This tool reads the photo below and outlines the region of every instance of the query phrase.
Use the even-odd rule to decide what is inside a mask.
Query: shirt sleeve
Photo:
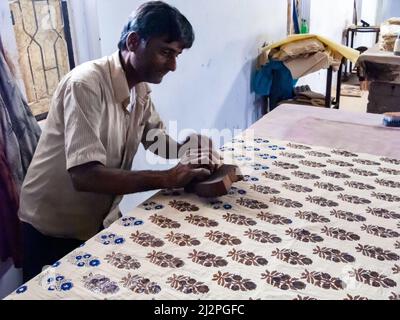
[[[145,149],[148,150],[156,141],[160,141],[160,139],[164,141],[167,134],[166,132],[166,128],[160,116],[156,110],[154,105],[149,96],[146,110],[144,114],[143,125],[144,123],[144,129],[141,141]]]
[[[100,128],[103,110],[102,111],[101,93],[90,87],[87,84],[79,82],[72,82],[66,90],[64,97],[65,151],[66,157],[66,169],[69,170],[71,168],[91,162],[99,162],[106,166],[106,150],[101,140],[100,133]]]

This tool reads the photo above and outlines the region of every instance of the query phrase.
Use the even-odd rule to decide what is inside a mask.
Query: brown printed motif
[[[313,192],[313,190],[307,187],[290,183],[284,183],[282,186],[286,189],[290,191],[301,193],[308,193]]]
[[[378,208],[369,208],[365,211],[368,213],[381,218],[388,219],[400,219],[400,214],[390,211],[386,209]]]
[[[379,168],[378,170],[379,172],[391,175],[396,175],[394,176],[400,175],[400,170],[393,169],[383,168]]]
[[[273,286],[285,291],[290,289],[291,290],[302,290],[306,288],[306,284],[298,279],[298,278],[291,277],[290,275],[286,274],[276,271],[269,272],[267,269],[265,272],[261,274],[261,278],[262,280],[266,280],[267,283]]]
[[[338,239],[342,241],[358,241],[360,240],[360,236],[351,232],[348,232],[342,229],[338,228],[332,228],[334,227],[329,228],[325,226],[322,230],[322,233],[326,234],[326,235],[335,239]]]
[[[287,144],[287,147],[294,149],[301,150],[312,150],[312,148],[310,148],[310,147],[299,144],[298,144],[291,143]]]
[[[298,162],[304,166],[315,168],[323,168],[328,167],[324,164],[323,164],[316,162],[304,160],[300,160],[302,161]]]
[[[119,269],[125,269],[130,270],[139,269],[141,266],[140,262],[136,259],[129,255],[118,253],[112,252],[111,254],[107,254],[105,258],[106,261],[113,266],[118,268]]]
[[[271,172],[266,172],[262,174],[262,176],[268,179],[276,181],[287,181],[291,180],[290,178],[279,174],[269,173]]]
[[[257,224],[257,222],[252,219],[245,216],[241,215],[226,213],[223,217],[227,222],[242,226],[253,226]]]
[[[225,288],[227,288],[234,291],[251,291],[256,289],[257,285],[249,279],[243,279],[243,277],[242,276],[230,273],[227,272],[223,273],[219,270],[218,273],[214,275],[212,280],[217,282],[217,284]]]
[[[316,298],[308,297],[310,296],[305,296],[297,295],[297,297],[292,300],[295,301],[317,301],[317,299]]]
[[[395,245],[395,249],[400,249],[400,241],[396,241]]]
[[[356,248],[357,252],[360,252],[365,256],[382,261],[398,261],[400,258],[397,254],[389,251],[390,250],[385,250],[381,248],[373,246],[359,244]]]
[[[260,220],[265,221],[274,225],[285,225],[292,224],[292,220],[289,219],[285,217],[278,215],[274,215],[270,213],[266,212],[260,212],[257,216],[257,218],[262,219]]]
[[[327,218],[314,212],[302,211],[300,211],[296,213],[295,216],[303,220],[306,220],[312,223],[329,223],[330,221],[331,220]]]
[[[181,227],[181,225],[177,222],[163,216],[155,214],[155,215],[150,216],[149,219],[151,222],[155,224],[161,228],[166,229],[166,228],[171,229],[176,229]]]
[[[154,295],[160,293],[161,289],[161,288],[157,283],[153,282],[149,279],[142,277],[138,275],[133,275],[129,273],[127,276],[123,277],[121,281],[120,282],[123,286],[123,287],[128,289],[133,292],[139,294]]]
[[[343,201],[346,202],[354,204],[370,204],[371,202],[370,200],[356,196],[343,194],[339,194],[341,195],[338,195],[338,199]]]
[[[307,230],[303,229],[290,229],[286,231],[286,234],[297,240],[308,243],[309,242],[315,243],[316,242],[323,242],[324,240],[322,237],[316,234],[313,234]]]
[[[278,197],[272,197],[270,200],[270,202],[275,203],[273,204],[278,205],[287,208],[300,208],[304,206],[299,202],[289,199],[282,198]]]
[[[197,211],[200,209],[195,205],[193,205],[187,202],[183,201],[174,200],[169,202],[169,205],[173,208],[181,212],[190,212]]]
[[[193,246],[197,246],[201,244],[200,241],[195,238],[193,238],[190,236],[185,234],[170,232],[170,233],[166,235],[165,239],[169,240],[168,241],[178,245],[182,247],[186,246],[189,247]]]
[[[185,218],[185,222],[186,221],[189,223],[199,227],[216,227],[219,225],[216,221],[202,216],[189,214],[190,215]]]
[[[339,219],[348,221],[349,222],[365,222],[366,220],[366,218],[360,215],[352,213],[353,212],[348,212],[340,210],[332,210],[331,213],[332,216],[334,216]]]
[[[188,276],[180,275],[173,274],[172,277],[168,278],[166,283],[169,284],[172,288],[177,290],[185,294],[196,294],[194,295],[204,294],[209,292],[209,287],[202,282],[200,282]]]
[[[400,197],[398,196],[393,195],[385,193],[378,193],[374,192],[370,195],[373,197],[379,200],[381,200],[389,202],[400,202]]]
[[[153,236],[149,234],[145,233],[140,233],[138,230],[136,233],[132,233],[130,239],[131,239],[136,243],[144,247],[161,247],[164,245],[164,241]]]
[[[365,170],[357,169],[353,168],[349,170],[350,172],[360,176],[367,177],[371,177],[378,176],[378,174],[377,173]]]
[[[224,267],[228,265],[228,263],[223,257],[217,256],[214,254],[208,253],[206,252],[193,250],[193,252],[189,254],[188,258],[192,260],[192,262],[196,263],[208,268],[211,267]]]
[[[299,178],[307,180],[316,180],[320,179],[320,177],[314,174],[309,173],[300,171],[294,171],[296,172],[292,172],[292,175]]]
[[[292,265],[310,265],[314,262],[312,260],[304,255],[302,255],[295,251],[293,251],[289,249],[285,249],[279,250],[281,249],[276,249],[276,250],[272,252],[272,256],[276,258]]]
[[[345,189],[340,186],[335,185],[330,183],[318,182],[317,182],[313,185],[316,187],[320,189],[334,192],[335,191],[339,192],[340,191],[344,191]]]
[[[346,285],[341,279],[333,277],[327,273],[319,272],[309,272],[308,270],[304,270],[306,271],[302,274],[301,280],[302,279],[306,280],[306,282],[321,288],[328,290],[332,289],[333,290],[341,290],[345,289]]]
[[[355,258],[351,255],[347,253],[343,253],[337,249],[327,248],[326,247],[322,248],[318,246],[313,250],[313,254],[317,254],[320,258],[337,263],[351,263],[355,262]]]
[[[384,275],[382,275],[377,272],[360,268],[358,269],[352,269],[354,270],[349,272],[351,277],[355,277],[357,281],[374,287],[380,287],[387,288],[396,287],[397,283],[393,280]]]
[[[167,253],[153,251],[153,252],[148,254],[146,258],[150,260],[150,262],[154,264],[163,268],[180,268],[184,266],[184,262],[180,259],[175,257],[170,254],[165,254]]]
[[[109,278],[103,275],[99,274],[97,274],[89,273],[88,275],[84,276],[83,275],[83,279],[84,287],[94,293],[98,293],[106,295],[107,294],[116,294],[119,290],[120,289],[116,282],[113,281]]]
[[[379,166],[382,164],[378,162],[377,162],[364,159],[353,159],[352,161],[359,164],[371,166]]]
[[[253,266],[257,267],[260,266],[264,266],[268,264],[268,262],[266,259],[251,252],[240,250],[232,249],[228,254],[228,258],[232,258],[233,261],[243,264],[247,266]]]
[[[273,165],[280,168],[288,170],[295,170],[299,169],[299,166],[292,164],[278,161],[274,161],[276,162],[273,162]]]
[[[400,182],[397,182],[389,180],[380,179],[376,179],[375,182],[381,186],[386,187],[399,189],[400,187]]]
[[[377,189],[373,186],[359,182],[351,181],[347,181],[346,180],[345,185],[351,188],[357,189],[360,190],[373,190]]]
[[[306,153],[306,154],[312,156],[322,158],[328,158],[332,156],[326,153],[319,152],[313,151],[309,151],[307,152]]]
[[[352,296],[349,294],[347,294],[346,298],[345,298],[342,300],[349,301],[365,301],[369,300],[368,298],[357,295],[358,296]]]
[[[383,162],[396,165],[400,165],[400,160],[398,159],[385,158],[387,157],[379,159]]]
[[[327,163],[341,167],[354,167],[354,164],[342,161],[330,159],[326,161],[328,162]]]
[[[331,152],[336,155],[337,155],[350,158],[351,157],[358,157],[358,155],[347,151],[341,150],[332,150]]]
[[[396,265],[392,268],[393,274],[400,274],[400,266],[399,265]]]
[[[255,230],[250,229],[244,233],[245,236],[252,240],[254,240],[261,243],[278,243],[282,242],[282,239],[278,237],[279,236],[273,234],[269,234],[269,233],[264,231],[255,229]]]
[[[386,229],[382,227],[371,225],[363,225],[361,228],[362,231],[366,231],[369,234],[383,238],[395,238],[400,237],[400,235],[398,232],[388,229]]]
[[[266,186],[256,185],[252,185],[250,188],[250,189],[259,193],[266,194],[278,194],[281,192],[273,188]]]
[[[268,207],[268,205],[264,203],[253,199],[245,198],[241,198],[239,199],[235,202],[242,206],[246,207],[250,209],[267,209]]]
[[[292,159],[305,159],[305,156],[299,154],[286,152],[282,152],[281,154],[280,152],[280,156],[281,156]]]
[[[322,197],[314,196],[315,197],[309,196],[305,200],[309,202],[318,205],[322,207],[337,207],[339,204],[333,201],[326,199]]]
[[[227,245],[231,246],[238,245],[242,243],[240,239],[239,239],[234,236],[229,235],[229,234],[218,231],[211,231],[207,233],[206,232],[205,237],[214,242],[221,245]]]
[[[395,294],[397,293],[392,292],[392,294],[389,298],[389,300],[395,301],[399,301],[400,299],[400,294]]]
[[[347,179],[352,178],[349,175],[339,172],[327,170],[323,170],[325,171],[322,171],[322,174],[328,177],[329,177],[337,179]]]

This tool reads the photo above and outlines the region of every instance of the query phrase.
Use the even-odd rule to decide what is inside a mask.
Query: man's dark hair
[[[153,37],[167,36],[168,38],[167,42],[179,41],[184,43],[184,48],[191,48],[194,41],[194,31],[189,21],[175,8],[161,1],[150,1],[140,6],[134,14],[129,19],[128,23],[124,26],[118,46],[119,50],[125,50],[127,37],[132,32],[136,32],[142,39],[146,41]]]

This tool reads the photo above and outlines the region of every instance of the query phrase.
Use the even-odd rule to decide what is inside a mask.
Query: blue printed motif
[[[230,203],[225,203],[221,201],[217,200],[213,201],[211,201],[209,202],[211,206],[214,210],[220,210],[218,209],[225,210],[230,210],[232,209],[232,205],[228,204]]]
[[[164,208],[164,206],[160,204],[158,204],[154,202],[145,202],[147,203],[143,203],[142,206],[144,209],[149,211],[152,210],[160,210]]]
[[[260,138],[257,138],[253,140],[255,141],[253,142],[260,143],[258,144],[263,143],[268,143],[271,141]]]
[[[70,290],[73,288],[73,284],[71,280],[70,279],[66,279],[63,275],[59,274],[52,274],[51,271],[50,271],[43,274],[38,277],[38,281],[41,286],[49,291],[54,292],[52,291],[65,292]]]
[[[254,176],[246,175],[245,175],[243,179],[243,181],[248,182],[255,182],[259,181],[259,178]]]
[[[231,152],[235,151],[235,148],[233,147],[222,147],[219,149],[223,152],[227,151]]]
[[[21,294],[27,291],[28,287],[25,285],[24,285],[20,287],[15,291],[16,293],[17,294]]]
[[[62,264],[60,263],[62,262],[58,261],[56,262],[51,266],[54,268],[56,268],[60,266]]]
[[[119,220],[119,224],[125,227],[129,227],[140,226],[144,224],[144,221],[136,218],[134,217],[124,217]]]
[[[268,170],[271,168],[268,166],[256,163],[257,164],[253,164],[252,166],[255,171],[257,171],[264,170],[262,171]]]
[[[276,160],[277,158],[276,156],[272,156],[269,154],[262,153],[258,153],[257,155],[256,153],[256,156],[265,160],[270,159]]]
[[[113,294],[117,293],[120,289],[116,282],[105,276],[100,274],[95,274],[91,273],[83,277],[83,279],[84,287],[92,292],[97,293],[104,294]]]
[[[100,265],[101,264],[100,259],[88,253],[79,252],[73,254],[69,256],[67,260],[72,264],[76,266],[81,268],[84,267],[96,267]]]
[[[248,192],[242,189],[239,189],[235,187],[232,187],[229,192],[228,194],[231,195],[246,195],[247,193]]]
[[[113,233],[107,232],[103,232],[105,233],[101,233],[95,237],[96,241],[101,243],[104,245],[119,245],[124,243],[125,241],[125,239],[121,236],[117,235]]]

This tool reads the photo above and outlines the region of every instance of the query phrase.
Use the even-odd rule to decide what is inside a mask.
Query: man
[[[182,188],[195,179],[206,179],[216,168],[217,159],[211,154],[202,152],[196,148],[191,150],[177,166],[168,171],[130,171],[134,156],[140,142],[147,149],[167,158],[174,158],[174,153],[187,151],[187,145],[177,143],[166,134],[163,124],[151,101],[148,83],[159,84],[168,72],[176,70],[176,57],[192,46],[194,39],[193,28],[187,20],[177,9],[159,1],[142,4],[123,29],[117,52],[111,56],[83,64],[72,71],[61,81],[55,93],[45,127],[22,189],[19,217],[23,222],[24,246],[24,282],[41,272],[43,266],[55,262],[119,218],[118,204],[125,194],[168,188]],[[199,158],[211,161],[207,166],[191,163]],[[160,148],[165,142],[166,148]]]

